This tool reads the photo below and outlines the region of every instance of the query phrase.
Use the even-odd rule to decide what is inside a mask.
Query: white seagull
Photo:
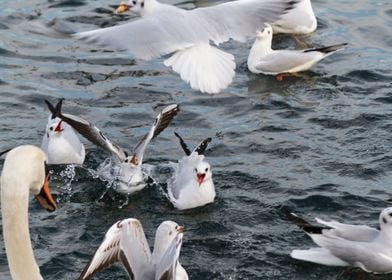
[[[40,148],[29,145],[23,145],[15,148],[9,151],[3,165],[0,182],[1,190],[2,235],[4,239],[5,246],[8,263],[12,279],[28,280],[29,279],[42,280],[39,268],[34,257],[33,249],[31,244],[28,219],[29,192],[33,193],[41,206],[49,211],[54,211],[56,208],[56,203],[51,195],[48,183],[49,177],[48,169],[46,168],[47,158],[45,154]]]
[[[210,164],[204,160],[204,153],[211,139],[210,137],[204,140],[191,152],[181,137],[176,132],[175,135],[179,138],[181,146],[186,154],[186,156],[179,160],[178,164],[172,177],[167,182],[169,199],[175,208],[182,210],[193,208],[205,205],[213,202],[216,194],[212,177],[212,173]]]
[[[90,279],[98,272],[108,267],[116,262],[121,262],[126,271],[131,279],[136,280],[155,279],[159,280],[163,279],[172,280],[188,280],[188,274],[179,262],[180,249],[182,244],[184,227],[180,226],[176,223],[171,221],[166,221],[161,223],[156,232],[154,247],[152,255],[148,244],[140,221],[134,218],[129,218],[120,221],[111,226],[106,234],[104,239],[91,260],[82,273],[78,280],[85,280]]]
[[[227,87],[232,81],[235,74],[235,66],[234,56],[211,45],[210,41],[217,46],[222,43],[232,39],[243,42],[263,26],[263,22],[273,22],[279,19],[281,15],[287,12],[295,6],[296,0],[244,0],[232,1],[214,6],[186,10],[170,5],[161,3],[156,0],[131,0],[121,4],[117,12],[129,10],[139,14],[142,18],[117,26],[77,33],[74,36],[85,41],[107,46],[115,50],[124,50],[132,54],[137,58],[146,60],[172,54],[170,58],[165,59],[164,64],[180,74],[181,78],[188,83],[193,89],[208,93],[218,93]]]
[[[383,210],[380,214],[379,218],[380,230],[364,225],[357,225],[345,224],[335,221],[328,222],[317,218],[315,220],[323,226],[314,226],[294,214],[291,214],[291,219],[310,236],[315,243],[321,247],[312,248],[305,250],[294,250],[290,253],[293,258],[330,266],[347,266],[358,267],[368,272],[381,273],[388,273],[392,272],[392,206]]]
[[[48,121],[45,133],[43,137],[41,146],[48,158],[48,164],[83,164],[85,157],[85,150],[84,146],[80,141],[73,128],[58,117],[61,114],[62,98],[55,107],[47,100],[44,100],[51,112],[48,118]]]
[[[273,50],[271,47],[273,33],[272,28],[268,23],[263,30],[256,32],[256,39],[250,51],[248,58],[248,69],[252,72],[257,74],[260,73],[270,75],[276,75],[284,73],[294,73],[307,70],[309,69],[320,60],[325,58],[339,50],[343,49],[347,45],[346,43],[317,48],[313,48],[302,50]]]
[[[275,34],[279,33],[283,33],[306,34],[311,33],[315,31],[317,27],[317,20],[313,10],[312,5],[310,0],[301,0],[295,7],[286,14],[282,15],[280,19],[271,24]]]
[[[179,111],[179,105],[173,104],[164,108],[157,116],[149,132],[142,137],[130,154],[104,136],[102,132],[93,124],[75,115],[59,113],[59,116],[62,120],[70,125],[87,139],[96,145],[111,153],[111,159],[103,163],[98,170],[99,174],[106,180],[111,180],[115,179],[117,183],[115,190],[122,193],[131,194],[145,188],[145,177],[142,170],[143,157],[148,144],[166,128]]]

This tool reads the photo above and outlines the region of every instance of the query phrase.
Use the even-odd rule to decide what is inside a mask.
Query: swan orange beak
[[[117,15],[125,12],[129,10],[130,8],[130,6],[123,2],[121,2],[118,7],[115,11],[116,16]]]
[[[49,175],[47,175],[45,179],[44,184],[39,194],[35,196],[38,202],[41,206],[42,207],[50,212],[56,211],[57,205],[51,194],[49,186]]]

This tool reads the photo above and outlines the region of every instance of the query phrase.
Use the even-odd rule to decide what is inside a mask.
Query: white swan
[[[48,176],[45,168],[47,160],[45,153],[40,149],[34,146],[24,145],[13,149],[8,154],[5,160],[0,180],[1,190],[1,205],[3,233],[9,268],[13,279],[22,280],[33,280],[42,279],[39,268],[35,260],[31,243],[28,225],[28,215],[29,191],[31,191],[36,197],[41,206],[50,211],[56,210],[56,204],[50,192],[48,184]]]

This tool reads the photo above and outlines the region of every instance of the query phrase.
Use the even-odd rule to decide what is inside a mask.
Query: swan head
[[[272,38],[273,34],[272,26],[266,23],[265,22],[265,27],[261,30],[260,31],[256,31],[256,39],[261,40],[268,38]]]
[[[211,180],[212,178],[212,174],[211,167],[209,163],[204,161],[202,161],[198,163],[194,170],[194,177],[198,184],[200,186],[207,181]]]
[[[54,211],[57,207],[56,203],[51,194],[48,183],[49,179],[49,173],[46,165],[47,157],[41,149],[37,147],[29,145],[25,145],[14,148],[10,152],[9,151],[5,160],[1,177],[1,183],[2,193],[5,192],[10,193],[23,192],[26,185],[35,196],[41,206],[49,211]]]

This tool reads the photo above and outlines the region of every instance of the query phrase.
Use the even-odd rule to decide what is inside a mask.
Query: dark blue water
[[[113,17],[110,5],[117,5],[117,1],[0,1],[0,147],[26,143],[39,145],[46,124],[48,112],[42,100],[65,98],[64,111],[80,115],[95,122],[112,140],[124,147],[132,147],[138,137],[147,132],[159,106],[175,102],[180,103],[182,110],[171,126],[150,145],[145,162],[159,166],[155,183],[128,199],[109,190],[105,183],[91,176],[90,169],[96,168],[108,155],[85,141],[89,153],[84,167],[76,167],[74,174],[64,167],[53,168],[52,187],[59,202],[59,210],[50,214],[41,209],[33,199],[30,205],[30,225],[35,254],[45,279],[76,279],[101,241],[107,229],[120,218],[135,217],[141,220],[151,245],[157,226],[164,220],[173,220],[187,227],[180,260],[192,279],[359,279],[389,279],[370,275],[358,275],[357,271],[342,275],[344,269],[311,264],[290,259],[289,254],[292,249],[312,247],[312,241],[284,218],[286,210],[293,211],[311,218],[315,216],[376,226],[379,212],[391,203],[392,161],[392,3],[388,0],[375,1],[369,0],[312,1],[320,26],[315,33],[301,39],[311,46],[348,42],[349,48],[325,60],[310,71],[280,82],[273,77],[252,74],[247,71],[246,60],[252,41],[245,44],[229,43],[222,46],[236,56],[237,74],[233,84],[221,94],[212,96],[193,91],[158,60],[147,62],[133,59],[125,54],[109,52],[74,40],[41,33],[40,26],[60,19],[60,29],[87,30],[111,25],[130,16]],[[214,139],[206,154],[213,168],[217,197],[216,202],[203,208],[182,212],[174,210],[163,194],[168,173],[164,166],[168,162],[174,162],[184,155],[172,131],[180,132],[188,142],[195,144],[210,135]],[[115,266],[97,275],[97,279],[127,279],[121,267]],[[298,48],[296,42],[289,35],[275,37],[274,44],[276,48]],[[0,279],[10,279],[3,243],[0,242]],[[172,2],[187,8],[208,4],[208,1]]]

